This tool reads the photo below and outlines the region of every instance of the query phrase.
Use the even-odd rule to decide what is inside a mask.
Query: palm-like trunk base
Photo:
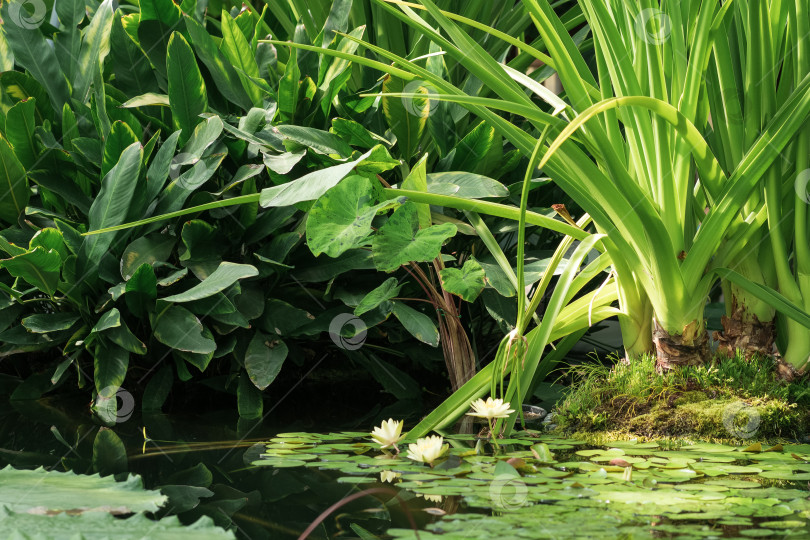
[[[692,366],[705,364],[709,356],[708,335],[701,322],[694,321],[685,326],[682,334],[673,334],[664,329],[655,319],[653,325],[653,341],[656,347],[656,368],[662,372],[684,366]]]
[[[777,358],[776,372],[777,376],[781,379],[788,382],[794,381],[799,379],[805,375],[804,370],[800,371],[795,368],[785,361],[780,357]]]
[[[775,326],[773,321],[760,321],[757,316],[748,314],[741,308],[737,308],[731,317],[723,316],[721,320],[723,327],[723,331],[714,333],[715,339],[719,342],[718,351],[729,357],[734,356],[739,349],[747,360],[755,355],[770,356],[774,351],[774,340]]]

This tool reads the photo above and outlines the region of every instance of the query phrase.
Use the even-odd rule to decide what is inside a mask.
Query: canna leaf
[[[204,336],[203,332],[204,328],[198,319],[188,310],[180,306],[168,304],[161,311],[150,316],[151,324],[154,337],[160,342],[176,350],[199,354],[211,354],[216,348],[216,344],[213,339]]]
[[[90,230],[99,229],[120,224],[125,220],[132,200],[139,175],[142,158],[142,148],[138,142],[132,144],[123,151],[117,163],[104,177],[101,184],[101,188],[89,211],[88,217]],[[101,234],[85,237],[82,247],[82,255],[79,260],[84,273],[96,267],[104,253],[106,253],[112,242],[115,235],[111,234]]]
[[[235,283],[239,280],[258,275],[258,270],[254,267],[250,265],[227,262],[222,262],[209,276],[200,283],[184,292],[161,299],[168,302],[188,302],[201,299],[206,298],[226,289]]]
[[[390,277],[383,284],[366,294],[361,300],[354,311],[355,316],[360,316],[376,308],[386,302],[399,295],[399,293],[403,285],[398,283],[397,277]]]
[[[273,382],[279,373],[288,353],[288,348],[282,340],[271,338],[260,332],[256,332],[249,344],[245,356],[245,368],[251,381],[259,390],[263,390]]]
[[[48,295],[53,296],[59,282],[62,259],[57,250],[48,250],[39,246],[31,250],[8,259],[0,260],[0,267],[5,268],[13,277],[20,278]]]
[[[21,164],[26,170],[30,170],[35,164],[37,155],[35,140],[35,119],[36,101],[34,97],[21,100],[8,109],[5,121],[5,132],[9,144],[13,147],[14,153]]]
[[[382,89],[384,93],[421,93],[425,95],[424,99],[418,98],[382,97],[383,114],[389,127],[396,137],[398,146],[403,157],[407,162],[414,155],[426,130],[427,120],[430,113],[431,101],[427,98],[428,92],[426,88],[418,84],[410,83],[406,84],[402,79],[391,75],[385,75]]]
[[[433,321],[426,315],[414,309],[399,301],[392,301],[393,313],[407,331],[418,340],[433,347],[437,347],[439,343],[439,333]]]
[[[30,193],[25,169],[16,156],[10,144],[4,137],[0,134],[0,186],[4,195],[0,198],[0,221],[15,224],[19,216],[23,214],[30,197]]]
[[[243,88],[251,100],[254,106],[258,107],[262,106],[262,91],[253,80],[260,77],[255,57],[245,37],[231,16],[223,9],[220,21],[223,37],[220,46],[221,51],[235,68]]]
[[[193,53],[185,38],[179,32],[174,32],[170,38],[167,51],[166,66],[168,81],[168,92],[174,128],[182,130],[180,145],[184,144],[191,136],[196,125],[201,121],[200,115],[207,111],[208,105],[206,87]]]

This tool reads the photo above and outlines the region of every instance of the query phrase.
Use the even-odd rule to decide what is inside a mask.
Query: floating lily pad
[[[74,514],[91,511],[124,514],[155,511],[166,501],[166,497],[158,491],[144,490],[140,477],[132,475],[123,482],[117,482],[109,476],[103,478],[98,475],[78,475],[71,472],[47,471],[42,468],[34,470],[18,470],[8,466],[0,471],[0,504],[13,511],[37,514],[52,514],[64,511]]]

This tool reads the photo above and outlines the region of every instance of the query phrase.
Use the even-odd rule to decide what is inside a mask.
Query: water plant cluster
[[[778,528],[790,533],[807,510],[794,488],[758,484],[806,472],[805,449],[758,451],[753,438],[802,440],[808,430],[806,376],[810,363],[810,13],[805,0],[512,0],[491,3],[456,0],[101,0],[2,0],[0,35],[0,385],[13,403],[76,395],[111,434],[101,436],[125,454],[113,429],[137,414],[148,416],[205,403],[234,410],[245,438],[302,384],[319,376],[381,395],[362,423],[385,421],[372,434],[384,458],[405,468],[379,471],[409,489],[447,462],[466,471],[446,478],[450,492],[415,491],[427,496],[450,495],[465,485],[479,491],[500,473],[520,477],[536,502],[546,494],[567,511],[548,521],[551,536],[568,534],[564,525],[620,491],[681,498],[656,525],[663,532],[690,513],[703,523],[689,534],[740,525],[743,536]],[[617,368],[595,367],[558,406],[556,424],[565,429],[621,431],[622,435],[714,437],[721,428],[734,439],[751,439],[744,449],[686,446],[671,455],[657,443],[614,443],[603,453],[577,455],[625,460],[621,470],[557,463],[551,451],[575,451],[572,439],[527,444],[525,410],[576,346],[590,346],[601,325],[616,322],[622,334]],[[328,446],[316,435],[274,439],[263,465],[329,464],[324,450],[348,450],[367,467],[371,446],[353,439]],[[473,513],[441,520],[448,535],[475,527]],[[758,485],[704,483],[708,477],[745,473]],[[654,520],[635,517],[614,530],[649,528]],[[480,452],[483,444],[508,453],[508,461]],[[609,522],[623,513],[610,507],[599,517]],[[644,483],[672,479],[665,491]],[[407,480],[420,462],[432,467]],[[768,525],[752,518],[784,517]]]
[[[386,531],[395,538],[484,538],[499,534],[508,538],[649,538],[679,535],[692,538],[804,537],[810,508],[803,484],[810,479],[808,445],[762,446],[759,442],[745,447],[706,443],[663,446],[634,439],[608,442],[595,448],[580,440],[520,431],[500,442],[500,453],[492,454],[490,445],[472,435],[452,435],[445,456],[426,463],[380,451],[375,441],[354,431],[324,435],[305,433],[287,433],[271,439],[258,465],[282,468],[303,466],[336,473],[337,482],[371,490],[388,483],[402,489],[398,494],[383,493],[378,504],[383,508],[396,506],[398,497],[408,493],[426,500],[419,511],[439,516],[424,532],[401,528]]]

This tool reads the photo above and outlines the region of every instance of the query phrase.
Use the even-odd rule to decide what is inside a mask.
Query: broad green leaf
[[[348,175],[356,167],[372,154],[372,150],[363,155],[359,159],[312,172],[296,180],[283,184],[263,189],[260,198],[261,207],[271,207],[288,206],[301,202],[314,200],[318,198]]]
[[[63,512],[73,514],[88,512],[108,512],[116,514],[126,514],[136,512],[155,512],[168,500],[158,491],[145,491],[140,477],[131,474],[124,482],[117,482],[111,477],[102,478],[98,475],[78,475],[72,472],[50,471],[40,468],[33,470],[16,470],[8,466],[0,471],[0,504],[8,510],[32,514],[56,513]],[[43,489],[31,489],[38,485]],[[8,531],[4,522],[3,528]],[[65,534],[63,528],[60,535]]]
[[[166,65],[168,80],[168,92],[173,123],[176,129],[182,129],[181,144],[185,143],[194,131],[194,127],[201,121],[200,115],[206,111],[208,107],[206,88],[193,52],[184,37],[178,32],[174,32],[169,41],[167,52]]]
[[[379,208],[373,205],[375,196],[370,179],[363,176],[351,175],[329,190],[315,202],[308,215],[306,225],[307,244],[314,255],[319,256],[322,252],[331,257],[336,257],[348,250],[362,246],[372,231],[371,224]]]
[[[113,0],[104,0],[95,11],[89,23],[82,31],[82,45],[77,60],[77,66],[72,83],[72,98],[84,104],[88,100],[91,83],[96,75],[102,68],[104,61],[110,50],[110,37],[113,20]]]
[[[147,183],[146,187],[147,193],[146,200],[150,203],[154,200],[163,189],[166,179],[169,178],[177,144],[182,131],[175,131],[165,140],[156,153],[146,173]]]
[[[307,151],[304,149],[298,152],[285,152],[280,154],[268,153],[264,153],[263,162],[267,168],[276,173],[284,175],[289,173],[295,165],[299,163],[304,156],[306,156]]]
[[[508,189],[498,181],[488,177],[472,173],[462,172],[443,172],[427,174],[427,192],[443,195],[450,195],[461,198],[472,199],[492,197],[507,197],[509,193]]]
[[[129,352],[116,345],[111,346],[103,345],[98,349],[94,359],[94,380],[97,393],[102,398],[110,399],[114,397],[126,377],[129,360]]]
[[[170,37],[174,28],[158,20],[140,20],[135,28],[137,33],[137,41],[147,56],[152,67],[162,88],[165,88],[165,82],[168,78],[167,69],[167,54]]]
[[[180,22],[182,15],[181,11],[178,5],[171,0],[139,0],[140,12],[140,22],[151,20],[156,20],[161,22],[168,27],[173,27]]]
[[[80,315],[73,313],[46,313],[44,314],[33,314],[21,320],[22,324],[29,332],[42,333],[56,332],[68,329],[80,320]]]
[[[135,271],[126,283],[124,299],[130,311],[137,316],[144,316],[153,310],[157,294],[157,279],[154,270],[149,262],[143,262]]]
[[[160,91],[154,73],[151,68],[147,56],[126,32],[123,27],[121,18],[114,17],[110,39],[110,64],[115,75],[116,87],[130,96],[143,96]]]
[[[299,145],[311,149],[316,152],[329,155],[332,154],[337,154],[343,157],[349,157],[352,153],[351,147],[339,137],[331,133],[313,128],[293,125],[283,125],[277,127],[278,132],[282,134],[285,138],[285,146],[291,151],[297,151]]]
[[[64,104],[69,101],[70,92],[68,88],[68,84],[61,70],[53,48],[46,40],[36,24],[33,28],[29,28],[30,23],[26,24],[17,24],[12,23],[3,25],[3,33],[14,54],[15,62],[29,72],[46,90],[54,110],[61,112]],[[15,21],[9,10],[15,9],[17,13],[26,13],[28,3],[21,0],[15,0],[11,2],[5,2],[0,10],[0,15],[4,21]],[[45,13],[40,16],[44,19]]]
[[[370,131],[357,122],[348,119],[340,118],[333,118],[330,132],[335,134],[352,146],[358,146],[365,149],[369,149],[378,144],[388,144],[388,141]]]
[[[240,418],[254,419],[262,417],[263,408],[263,404],[261,391],[256,388],[250,378],[243,373],[239,378],[237,390],[237,405]]]
[[[403,284],[399,284],[397,278],[391,277],[382,284],[365,295],[354,310],[354,315],[359,316],[374,309],[395,297],[398,296]]]
[[[161,299],[168,302],[187,302],[209,297],[231,286],[239,280],[258,275],[258,270],[254,267],[250,265],[227,262],[222,262],[215,271],[200,283],[184,292]]]
[[[92,205],[89,212],[89,230],[99,229],[123,223],[129,210],[138,180],[142,158],[142,149],[139,143],[134,143],[123,151],[117,163],[102,180],[101,188]],[[97,266],[102,256],[109,248],[115,235],[109,233],[85,237],[82,248],[82,255],[79,261],[85,271]]]
[[[261,107],[262,103],[262,92],[253,79],[259,79],[259,71],[254,54],[244,35],[239,29],[236,23],[227,12],[223,9],[220,20],[223,37],[220,46],[222,52],[234,67],[245,91],[250,98],[254,106]]]
[[[119,310],[117,308],[114,308],[102,314],[91,330],[90,335],[103,332],[112,328],[120,327],[121,323]]]
[[[165,365],[151,376],[144,390],[141,406],[142,410],[147,411],[160,411],[166,399],[170,393],[174,379],[173,369],[169,365]]]
[[[203,326],[197,318],[188,310],[180,306],[168,304],[158,313],[151,316],[152,327],[155,338],[162,343],[174,349],[199,354],[211,354],[216,348],[216,344],[213,340],[203,336]]]
[[[104,146],[101,171],[102,176],[106,175],[115,165],[118,161],[123,151],[134,143],[138,143],[138,138],[129,126],[125,123],[121,121],[115,121],[112,125],[109,134],[104,142]]]
[[[192,167],[181,174],[166,186],[158,200],[155,212],[157,214],[169,213],[180,209],[191,194],[207,182],[215,173],[226,156],[225,152],[206,156],[206,157],[196,162]]]
[[[58,252],[63,260],[67,259],[68,253],[67,248],[62,233],[57,229],[48,227],[41,229],[34,235],[29,243],[29,250],[39,246],[47,250],[54,250]]]
[[[137,338],[129,329],[125,322],[121,321],[119,326],[111,328],[104,333],[104,337],[124,350],[135,354],[142,355],[146,354],[147,350],[146,345]]]
[[[191,136],[183,147],[181,153],[173,159],[173,163],[177,165],[183,165],[190,164],[201,158],[207,149],[218,140],[223,130],[224,125],[222,120],[219,116],[211,115],[203,121],[197,124]]]
[[[163,262],[168,260],[176,241],[176,239],[167,235],[151,235],[136,239],[125,248],[120,265],[121,275],[124,280],[129,280],[138,268],[145,263],[151,265],[157,262]]]
[[[114,538],[118,540],[141,540],[145,538],[152,540],[234,540],[233,533],[216,526],[210,517],[204,516],[191,525],[182,524],[176,516],[166,517],[159,520],[150,519],[143,513],[138,513],[124,520],[105,511],[88,512],[75,515],[71,512],[60,512],[53,515],[40,515],[23,512],[17,513],[4,509],[0,509],[0,528],[8,533],[10,538],[19,538],[32,537],[46,539],[63,538],[68,531],[81,531],[81,535],[86,538]],[[85,485],[90,489],[93,485],[84,481],[85,475],[73,483],[74,488],[65,495],[64,491],[56,493],[64,497],[71,497],[76,493],[81,494]],[[99,498],[104,497],[104,492],[100,490]],[[71,474],[56,471],[52,474]],[[117,500],[111,499],[110,504],[115,504]],[[108,509],[100,504],[99,508]],[[27,482],[35,482],[33,478]]]
[[[21,279],[52,297],[59,282],[62,259],[58,252],[54,250],[47,250],[41,247],[37,247],[32,250],[5,260],[0,260],[0,267],[4,268],[13,276]]]
[[[120,473],[127,472],[128,468],[128,463],[126,449],[120,438],[110,428],[101,428],[96,435],[93,444],[92,464],[95,471],[104,476]]]
[[[133,108],[149,106],[163,106],[170,107],[171,105],[169,96],[165,94],[160,94],[152,92],[138,95],[128,100],[122,104],[122,108]]]
[[[484,270],[478,262],[474,259],[469,259],[464,264],[462,268],[444,268],[440,273],[443,289],[446,291],[456,295],[468,302],[474,302],[486,285],[486,278]]]
[[[450,169],[454,171],[476,171],[479,164],[484,160],[496,141],[495,128],[485,122],[481,122],[461,140],[455,148],[456,152]]]
[[[426,153],[411,170],[409,174],[403,182],[401,188],[407,190],[423,192],[428,192],[428,176],[426,173],[426,165],[428,157]],[[421,203],[417,203],[417,207],[418,221],[420,228],[429,228],[432,224],[430,205]]]
[[[444,242],[456,234],[457,230],[456,226],[448,223],[432,226],[426,229],[419,229],[416,204],[408,202],[398,208],[385,224],[377,232],[373,238],[372,249],[375,265],[379,270],[391,272],[403,265],[412,262],[428,262],[439,256]]]
[[[238,75],[230,61],[228,61],[219,49],[210,34],[196,21],[191,16],[184,19],[191,41],[199,59],[205,64],[219,92],[227,99],[244,110],[248,110],[253,103],[242,86]]]
[[[426,98],[411,98],[391,97],[383,95],[382,99],[383,115],[389,127],[396,137],[398,146],[403,157],[407,161],[414,155],[425,132],[428,117],[430,113],[431,101],[427,99],[428,91],[416,81],[407,84],[401,79],[392,75],[385,75],[382,90],[384,94],[391,93],[401,93],[424,94]]]
[[[392,301],[393,313],[407,331],[418,340],[435,347],[439,345],[439,333],[433,321],[426,315],[414,309],[399,301]]]
[[[0,192],[4,194],[0,199],[0,220],[12,224],[16,224],[18,217],[22,215],[29,201],[30,193],[25,169],[16,156],[8,141],[0,134]]]
[[[19,161],[25,169],[30,170],[35,164],[37,153],[34,137],[35,127],[35,116],[36,102],[35,98],[28,98],[14,104],[7,112],[5,120],[5,132],[8,142],[13,148],[15,154]]]
[[[277,376],[288,353],[288,349],[285,343],[279,339],[273,339],[260,332],[256,332],[249,344],[245,356],[245,368],[251,381],[259,390],[263,390],[273,382]]]
[[[292,122],[298,105],[298,98],[301,74],[297,59],[297,49],[291,48],[288,61],[286,65],[284,74],[279,82],[278,97],[278,108],[281,119],[288,122]]]

